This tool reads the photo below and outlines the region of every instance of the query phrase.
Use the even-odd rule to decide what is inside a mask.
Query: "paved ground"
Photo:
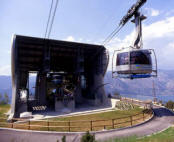
[[[162,108],[156,107],[154,110],[155,116],[152,120],[147,123],[140,125],[135,127],[122,129],[118,130],[104,131],[95,133],[96,139],[98,140],[102,140],[110,138],[119,137],[124,137],[133,135],[142,136],[149,135],[163,130],[174,124],[174,116],[171,112],[164,108]],[[64,133],[60,133],[48,132],[50,133],[45,132],[19,131],[14,130],[0,129],[0,142],[57,142],[58,139],[59,141],[60,142],[61,142],[61,137],[66,134],[67,142],[79,142],[81,137],[82,133],[67,133],[69,134]]]
[[[38,112],[33,114],[33,116],[34,118],[30,120],[35,120],[44,119],[58,117],[66,117],[70,116],[83,115],[97,113],[112,111],[113,111],[113,108],[109,106],[107,107],[105,106],[95,107],[84,106],[80,108],[76,108],[76,110],[70,113],[68,112],[69,113],[61,112],[50,111],[44,112]]]
[[[137,136],[144,136],[152,134],[163,130],[174,124],[174,114],[172,113],[168,110],[164,108],[162,108],[156,107],[154,110],[155,116],[152,120],[147,123],[134,127],[127,129],[129,128],[114,131],[108,132],[104,132],[98,133],[96,134],[96,138],[97,140],[101,140],[110,138],[119,137],[124,137],[136,135]]]

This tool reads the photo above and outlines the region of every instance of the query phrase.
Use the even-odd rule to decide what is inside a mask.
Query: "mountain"
[[[7,93],[10,99],[10,103],[11,101],[11,97],[12,91],[11,87],[12,89],[11,76],[0,76],[0,94],[4,95],[2,94]]]
[[[112,78],[112,76],[111,71],[108,71],[105,76],[104,81],[106,83],[110,83],[104,86],[107,94],[110,93],[115,94],[113,93],[118,92],[121,94],[131,94],[143,96],[153,96],[152,81],[152,79],[154,80],[156,95],[159,96],[164,96],[165,99],[167,95],[168,96],[174,100],[174,70],[159,70],[158,73],[158,77],[156,78],[139,79],[130,80],[128,79],[118,79]],[[0,76],[0,93],[2,94],[7,93],[11,100],[11,95],[12,91],[11,86],[11,77],[9,76]],[[31,77],[31,83],[30,87],[31,89],[33,85],[34,87],[34,77]]]
[[[11,97],[12,93],[12,87],[11,76],[0,76],[0,94],[4,95],[2,94],[7,93],[9,97],[10,101],[11,102],[12,95]],[[29,91],[33,92],[33,87],[35,83],[35,77],[33,76],[29,79],[31,80],[30,84],[30,88],[31,90]]]
[[[112,74],[109,70],[106,74],[104,79],[105,83],[109,83],[109,84],[105,86],[106,92],[114,94],[112,93],[118,92],[122,94],[134,94],[141,95],[152,96],[153,94],[153,81],[151,80],[154,80],[155,91],[157,95],[173,95],[174,98],[174,70],[159,70],[158,73],[158,77],[156,78],[137,79],[130,80],[128,79],[118,79],[112,78]]]

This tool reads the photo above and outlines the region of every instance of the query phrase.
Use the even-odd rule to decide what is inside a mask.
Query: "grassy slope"
[[[135,109],[129,110],[125,110],[123,111],[119,110],[115,110],[108,112],[99,113],[86,115],[82,115],[69,117],[64,117],[54,118],[50,120],[59,120],[70,121],[68,120],[72,121],[89,120],[105,120],[110,119],[123,117],[133,115],[141,112],[142,110],[141,108],[137,107]]]
[[[112,119],[115,118],[121,118],[123,119],[118,119],[114,121],[114,128],[117,128],[129,126],[132,124],[129,122],[123,123],[126,121],[130,121],[130,117],[129,116],[139,113],[141,113],[143,109],[142,109],[138,107],[133,108],[135,109],[122,111],[120,110],[115,110],[108,112],[99,113],[93,114],[83,115],[68,117],[63,117],[50,119],[51,122],[47,123],[47,121],[34,121],[30,122],[30,125],[41,125],[39,126],[31,126],[30,129],[37,130],[48,130],[48,125],[50,126],[49,130],[56,131],[69,131],[69,125],[70,127],[71,125],[71,129],[70,131],[87,131],[91,130],[91,120],[93,120],[92,125],[93,128],[92,129],[93,131],[97,130],[108,129],[112,129],[113,127],[113,123]],[[4,113],[7,112],[10,107],[11,106],[5,105],[1,105],[0,108],[0,117],[5,117]],[[26,123],[14,124],[13,128],[28,129],[28,122]],[[141,117],[140,121],[134,121],[133,124],[134,125],[138,123],[142,122],[142,114],[139,115],[134,117],[135,120],[137,117]],[[7,127],[8,123],[6,124],[1,124],[0,126],[3,127]],[[5,122],[5,120],[1,120],[1,122]],[[102,120],[100,121],[93,121],[95,120]],[[122,121],[122,125],[117,123],[121,123]],[[59,128],[57,127],[54,126],[59,126]],[[122,118],[125,117],[127,118]],[[70,123],[68,122],[71,121]]]
[[[174,127],[170,127],[170,128],[166,130],[163,132],[153,135],[149,137],[141,138],[143,139],[139,139],[135,142],[174,142]]]
[[[119,139],[109,140],[104,142],[174,142],[174,127],[171,127],[166,130],[160,133],[155,134],[147,137],[141,138],[136,138],[135,136],[126,138]]]
[[[139,139],[135,137],[131,137],[122,139],[118,139],[107,141],[108,142],[174,142],[174,127],[170,127],[170,128],[161,133],[155,134],[151,136],[142,138]],[[136,114],[134,113],[138,113],[142,110],[139,108],[134,109],[136,110],[122,111],[116,111],[101,113],[97,114],[85,115],[72,117],[62,118],[56,118],[56,120],[86,120],[106,119],[110,118],[111,119],[117,117],[121,117]],[[4,113],[8,111],[10,109],[10,105],[0,105],[0,117],[6,117]]]
[[[91,126],[90,121],[92,120],[93,131],[97,130],[101,130],[105,128],[106,129],[111,129],[112,127],[111,128],[112,123],[112,119],[118,118],[127,117],[127,118],[116,120],[113,122],[116,123],[128,121],[130,121],[130,118],[127,116],[135,115],[133,114],[141,113],[143,109],[136,107],[135,109],[129,110],[125,110],[123,111],[119,110],[115,110],[108,112],[99,113],[93,114],[83,115],[68,117],[62,117],[49,119],[52,121],[71,121],[71,123],[70,125],[74,127],[79,127],[77,128],[71,128],[71,131],[89,131]],[[123,127],[130,126],[130,122],[127,122],[127,123],[116,125],[113,127],[118,128]],[[69,125],[65,122],[66,123],[50,123],[50,126],[58,125],[60,126],[62,125],[65,126]],[[108,120],[106,121],[93,121],[95,120]],[[139,122],[134,122],[134,124],[137,123]]]
[[[4,117],[3,118],[7,116],[3,113],[9,112],[7,111],[10,109],[10,105],[0,105],[0,117]]]

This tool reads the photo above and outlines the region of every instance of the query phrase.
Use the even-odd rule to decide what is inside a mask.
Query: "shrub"
[[[5,95],[0,94],[0,104],[8,104],[9,102],[9,97],[7,93],[3,94]]]
[[[66,142],[66,136],[64,135],[61,140],[63,141],[61,142]]]
[[[159,103],[162,104],[163,104],[162,100],[160,100]]]
[[[166,107],[170,109],[174,109],[174,102],[170,100],[170,101],[167,102],[165,106]]]
[[[82,142],[97,142],[95,140],[95,136],[90,134],[88,130],[85,135],[82,136],[81,141]]]
[[[134,109],[134,105],[128,102],[120,101],[116,103],[115,108],[119,109],[120,110],[129,110]]]

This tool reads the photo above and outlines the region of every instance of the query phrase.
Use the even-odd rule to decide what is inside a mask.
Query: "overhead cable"
[[[54,12],[53,9],[54,0],[52,0],[51,3],[50,9],[49,12],[49,16],[48,17],[46,29],[44,38],[48,38],[49,39],[52,29],[53,23],[54,23],[54,19],[56,14],[57,7],[59,2],[59,0],[56,0],[56,5],[55,3]]]
[[[121,29],[132,17],[133,16],[135,15],[140,8],[147,0],[136,0],[138,1],[134,4],[132,6],[127,12],[127,13],[121,20],[117,28],[103,41],[103,45],[105,45],[109,42],[111,41],[111,40]]]
[[[53,0],[51,2],[51,4],[49,12],[49,16],[48,17],[46,29],[44,38],[46,38],[49,25],[52,11],[53,4]]]
[[[102,45],[105,45],[110,42],[115,35],[120,31],[123,26],[118,26],[108,37],[104,40]]]
[[[56,0],[56,2],[53,14],[52,18],[51,23],[48,34],[48,39],[50,37],[50,33],[51,33],[54,20],[57,8],[59,1],[60,0]]]

